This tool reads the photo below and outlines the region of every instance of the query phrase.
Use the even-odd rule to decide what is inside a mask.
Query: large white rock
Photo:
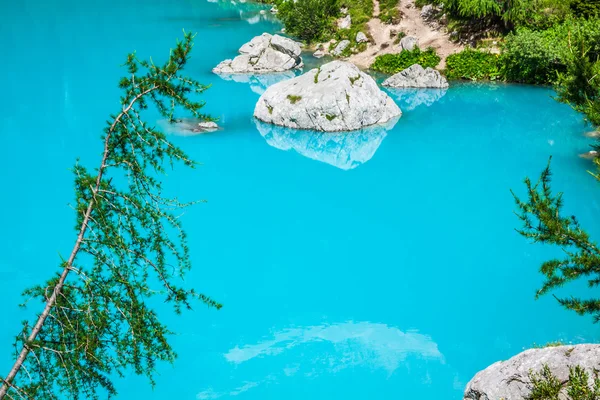
[[[383,124],[401,115],[401,110],[389,96],[379,88],[373,78],[361,71],[352,63],[340,61],[334,61],[324,65],[317,69],[313,69],[298,77],[278,83],[268,88],[258,101],[254,111],[254,116],[264,122],[297,129],[307,129],[321,131],[351,131],[377,124]]]
[[[437,70],[430,68],[424,69],[420,64],[415,64],[410,67],[390,77],[383,82],[382,86],[397,88],[406,88],[410,87],[415,88],[448,88],[449,85],[445,77],[442,76]]]
[[[557,377],[560,382],[567,382],[569,375],[569,367],[582,366],[590,376],[590,385],[594,369],[600,370],[600,345],[592,344],[581,345],[552,347],[527,350],[506,361],[496,363],[476,374],[474,378],[468,384],[464,394],[464,400],[470,400],[527,399],[531,393],[531,385],[530,372],[539,373],[545,365],[549,367],[553,375]]]
[[[231,60],[226,60],[222,62],[213,69],[213,73],[222,74],[247,73],[259,73],[282,72],[302,67],[301,52],[300,44],[290,39],[281,36],[265,33],[254,38],[249,42],[243,45],[239,50],[240,55]]]

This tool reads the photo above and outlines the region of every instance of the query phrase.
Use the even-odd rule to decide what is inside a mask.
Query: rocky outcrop
[[[341,61],[334,61],[324,65],[317,69],[313,69],[298,77],[278,83],[268,88],[260,98],[254,110],[254,116],[264,122],[297,129],[307,129],[321,131],[351,131],[377,124],[383,124],[401,115],[401,110],[387,94],[380,90],[373,78],[361,71],[353,64]]]
[[[399,46],[401,50],[413,51],[417,46],[418,48],[418,38],[411,36],[405,36],[407,37],[403,37],[400,41]]]
[[[383,82],[383,86],[397,88],[448,88],[448,82],[437,70],[430,68],[424,69],[420,64],[415,64],[410,67],[390,77]]]
[[[351,42],[348,40],[341,40],[337,45],[331,52],[332,55],[336,56],[340,56],[343,52],[344,50],[350,46]]]
[[[394,122],[384,125],[367,128],[357,132],[347,133],[315,132],[284,128],[256,121],[257,129],[269,145],[275,148],[286,151],[294,151],[305,157],[328,164],[343,170],[353,169],[365,163],[371,159],[387,135],[387,131],[393,128]]]
[[[254,38],[249,42],[243,45],[239,50],[240,55],[231,60],[226,60],[222,62],[213,69],[214,73],[221,74],[244,73],[259,73],[282,72],[302,67],[301,52],[300,44],[290,39],[281,36],[265,33]]]
[[[466,388],[464,395],[464,400],[494,400],[503,399],[510,400],[525,399],[530,395],[532,387],[530,377],[530,372],[539,373],[547,364],[552,373],[559,381],[564,382],[568,381],[570,367],[580,366],[586,370],[590,376],[590,385],[594,369],[600,370],[600,345],[586,344],[587,345],[561,346],[527,350],[506,361],[496,363],[475,375]]]

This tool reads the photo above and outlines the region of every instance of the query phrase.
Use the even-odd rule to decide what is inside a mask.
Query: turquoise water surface
[[[126,53],[136,49],[139,56],[163,60],[183,29],[199,33],[188,74],[212,87],[205,93],[206,111],[219,118],[223,131],[203,136],[172,136],[173,141],[204,165],[195,170],[176,169],[165,179],[166,190],[188,200],[207,199],[208,203],[189,209],[183,220],[188,231],[194,267],[187,282],[225,305],[221,312],[200,307],[177,318],[161,309],[176,335],[172,341],[180,356],[173,367],[161,364],[155,389],[134,375],[118,382],[119,399],[460,399],[465,385],[478,370],[532,346],[558,340],[575,343],[599,341],[600,331],[590,320],[562,310],[551,296],[535,301],[534,292],[540,284],[539,263],[557,252],[529,244],[513,230],[518,225],[509,188],[523,194],[522,178],[537,175],[552,154],[555,188],[565,192],[567,212],[576,214],[597,238],[598,187],[586,170],[591,165],[576,155],[589,149],[582,117],[553,99],[549,89],[514,85],[456,84],[446,92],[391,92],[405,113],[395,126],[347,135],[329,135],[290,131],[254,123],[251,110],[267,82],[226,80],[212,74],[210,69],[255,35],[280,30],[279,23],[259,14],[260,6],[190,0],[107,0],[100,2],[24,0],[0,5],[0,78],[4,92],[0,100],[0,133],[2,138],[0,216],[0,265],[3,312],[0,334],[0,375],[6,374],[12,359],[12,338],[19,330],[21,320],[41,310],[39,303],[19,310],[20,291],[49,277],[74,244],[71,168],[77,158],[90,167],[99,163],[101,129],[107,116],[118,108],[120,68]],[[584,288],[570,287],[564,293],[584,294]]]

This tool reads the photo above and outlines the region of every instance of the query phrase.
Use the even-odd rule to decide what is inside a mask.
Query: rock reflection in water
[[[287,151],[292,149],[303,156],[332,165],[343,170],[349,170],[355,168],[371,159],[387,135],[387,131],[393,128],[399,119],[397,118],[387,124],[350,132],[321,132],[291,129],[255,121],[258,130],[270,146]]]
[[[287,71],[279,73],[251,74],[219,74],[220,77],[225,80],[249,84],[251,90],[259,95],[262,95],[268,87],[279,82],[295,77],[296,73],[292,71]]]
[[[403,111],[410,111],[420,106],[430,106],[442,98],[446,93],[447,89],[435,89],[404,88],[400,89],[389,89],[389,94],[397,103]]]

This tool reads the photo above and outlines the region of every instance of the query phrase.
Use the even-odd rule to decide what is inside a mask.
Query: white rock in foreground
[[[448,88],[449,85],[445,77],[442,76],[439,71],[431,68],[424,69],[421,65],[415,64],[410,67],[392,76],[384,81],[382,85],[387,87],[400,88],[406,88],[410,87],[415,88]]]
[[[506,361],[496,363],[476,374],[474,378],[468,384],[464,394],[464,400],[527,399],[531,393],[531,381],[529,377],[529,371],[539,373],[546,364],[560,382],[567,382],[569,375],[569,367],[580,366],[586,370],[590,377],[590,385],[594,369],[600,370],[600,345],[586,344],[582,345],[551,347],[527,350]]]
[[[290,39],[277,35],[272,35],[265,33],[254,38],[249,42],[243,45],[239,50],[240,55],[231,60],[226,60],[222,62],[213,69],[214,73],[221,74],[244,73],[259,73],[282,72],[302,67],[301,52],[300,44]]]
[[[377,124],[383,124],[402,115],[401,110],[389,96],[379,88],[373,78],[361,71],[353,64],[341,61],[333,61],[295,78],[278,83],[268,88],[256,105],[253,115],[259,120],[276,125],[299,129],[307,129],[321,131],[351,131]]]

